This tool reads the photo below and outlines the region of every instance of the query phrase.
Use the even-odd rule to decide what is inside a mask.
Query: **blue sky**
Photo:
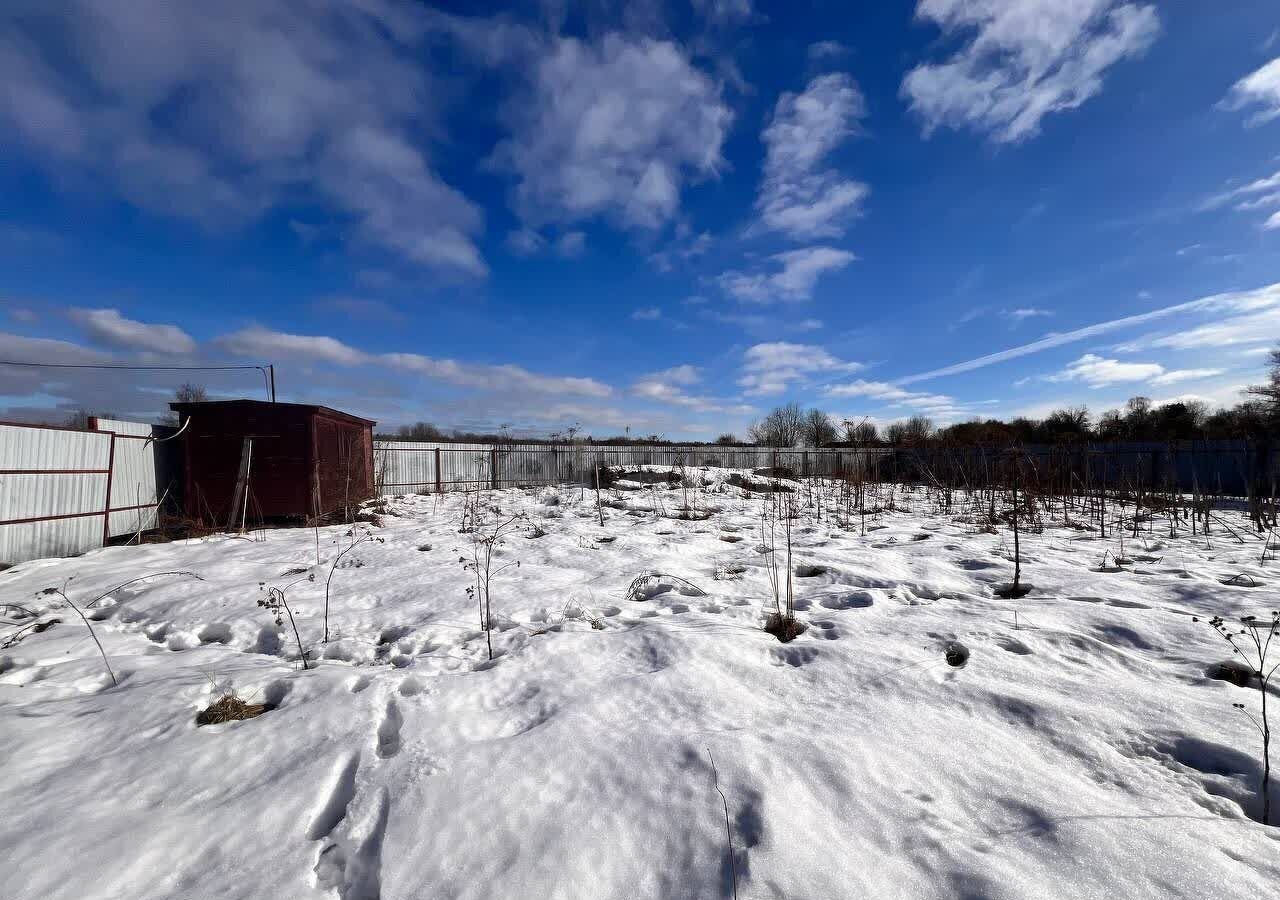
[[[658,433],[677,438],[713,438],[788,400],[882,423],[921,411],[940,422],[1044,412],[1082,402],[1098,413],[1135,394],[1230,404],[1264,371],[1267,349],[1280,339],[1280,8],[1268,0],[1214,4],[1101,0],[919,0],[918,4],[701,0],[519,4],[295,1],[208,4],[187,0],[15,2],[0,10],[0,360],[171,365],[276,363],[282,399],[326,403],[395,425],[425,419],[446,427]],[[160,414],[181,374],[0,368],[0,418],[55,419],[77,406],[148,419]],[[262,395],[255,372],[192,375],[216,396]]]

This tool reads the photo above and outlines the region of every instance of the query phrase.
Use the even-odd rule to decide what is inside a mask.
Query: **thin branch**
[[[732,882],[732,893],[734,900],[738,898],[737,887],[736,857],[733,846],[730,818],[726,797],[718,782],[718,772],[709,746],[707,751],[713,772],[713,783],[722,800],[723,804]]]

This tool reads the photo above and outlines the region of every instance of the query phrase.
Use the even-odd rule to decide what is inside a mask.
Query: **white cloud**
[[[1247,125],[1254,126],[1259,125],[1280,117],[1280,57],[1277,57],[1235,83],[1220,105],[1225,109],[1236,111],[1249,107],[1259,107],[1247,121]]]
[[[660,308],[655,306],[637,308],[631,314],[630,318],[639,321],[651,321],[656,320],[662,317],[662,312]]]
[[[811,62],[820,63],[825,61],[845,57],[850,51],[846,46],[837,41],[831,40],[824,40],[813,43],[808,47],[807,56]]]
[[[740,301],[765,304],[777,301],[793,302],[811,299],[816,283],[820,276],[829,271],[838,271],[857,259],[854,253],[826,246],[816,246],[774,254],[769,259],[779,264],[781,268],[773,273],[745,273],[738,271],[727,271],[716,278],[722,289]]]
[[[511,231],[506,238],[506,244],[509,250],[517,256],[528,257],[540,254],[552,247],[556,255],[566,259],[577,258],[585,252],[586,236],[583,231],[571,231],[563,233],[551,244],[548,239],[535,229],[525,227]]]
[[[125,318],[117,309],[73,309],[69,316],[96,342],[120,349],[175,354],[187,354],[196,350],[196,343],[192,337],[177,326],[165,324],[149,324]]]
[[[826,396],[843,398],[852,397],[865,397],[888,402],[898,402],[919,397],[931,396],[924,393],[908,391],[890,383],[870,381],[859,379],[847,384],[829,386],[825,391]]]
[[[866,115],[865,99],[851,77],[843,73],[831,73],[814,78],[802,94],[784,93],[778,99],[772,119],[760,138],[766,149],[763,180],[757,204],[760,229],[780,232],[796,240],[841,236],[846,220],[856,215],[869,190],[866,184],[846,178],[834,169],[823,168],[824,160],[842,143],[858,132],[858,120]]]
[[[556,253],[565,258],[575,258],[584,254],[586,243],[586,234],[581,231],[569,231],[559,237],[556,243]]]
[[[1015,142],[1037,135],[1042,119],[1050,113],[1077,108],[1102,90],[1104,73],[1117,61],[1143,53],[1154,40],[1160,28],[1155,6],[1106,0],[918,0],[916,19],[935,23],[947,36],[968,35],[965,45],[944,62],[919,64],[906,75],[900,91],[923,121],[926,136],[940,127],[967,128],[986,133],[997,142]]]
[[[536,230],[529,228],[521,228],[509,232],[505,242],[509,250],[518,256],[533,256],[543,251],[547,243],[545,238]]]
[[[685,51],[672,42],[630,37],[614,33],[592,44],[573,38],[556,38],[549,51],[537,58],[528,77],[528,88],[509,105],[506,116],[513,134],[497,146],[492,163],[517,175],[513,201],[519,215],[530,224],[582,221],[602,216],[628,228],[655,229],[672,220],[679,209],[681,189],[688,183],[714,176],[723,163],[721,149],[732,118],[718,83],[694,66]]]
[[[1100,357],[1094,354],[1085,354],[1056,374],[1045,376],[1045,380],[1052,382],[1080,381],[1092,388],[1101,388],[1116,383],[1143,381],[1149,381],[1165,373],[1163,367],[1153,363],[1127,363]]]
[[[972,407],[960,403],[949,395],[910,391],[904,389],[895,384],[858,379],[852,382],[828,386],[824,391],[824,395],[833,399],[864,398],[883,404],[888,408],[903,407],[941,421],[951,421],[959,419],[972,412]]]
[[[254,325],[218,338],[214,343],[224,350],[237,356],[265,360],[287,356],[346,366],[360,365],[368,361],[367,355],[334,338],[326,336],[291,334],[277,331]]]
[[[799,334],[822,330],[825,326],[821,320],[814,318],[796,319],[789,315],[769,315],[760,313],[730,312],[709,309],[700,311],[700,316],[708,320],[738,327],[749,334],[760,339],[770,340],[784,334]]]
[[[702,380],[698,368],[688,364],[684,364],[651,374],[648,378],[660,379],[671,383],[686,386],[697,384]]]
[[[1003,310],[1002,314],[1016,323],[1020,323],[1030,318],[1053,316],[1053,311],[1031,307],[1026,307],[1024,308],[1019,308]]]
[[[483,224],[480,210],[434,172],[422,135],[433,133],[439,113],[434,80],[422,65],[425,24],[414,8],[382,0],[350,4],[233,0],[212,17],[202,0],[69,0],[42,7],[39,16],[25,15],[23,4],[7,4],[0,16],[0,124],[60,181],[100,181],[128,202],[148,211],[217,227],[242,224],[286,203],[308,202],[332,207],[353,239],[390,251],[412,262],[482,276],[487,270],[474,241]]]
[[[413,353],[384,353],[371,360],[404,371],[439,379],[458,386],[505,392],[516,391],[555,394],[571,394],[594,397],[606,397],[612,394],[611,387],[589,378],[549,376],[540,375],[514,365],[485,366],[460,363],[449,359],[437,359]]]
[[[818,345],[783,342],[769,342],[753,345],[744,353],[743,376],[737,381],[747,395],[756,396],[781,394],[794,383],[804,380],[807,376],[822,372],[836,372],[853,373],[866,367],[862,363],[842,361]]]
[[[635,395],[650,400],[688,408],[700,413],[721,413],[743,415],[754,412],[751,406],[688,393],[685,389],[701,382],[700,372],[694,367],[686,364],[644,376],[634,384],[632,390]]]
[[[1280,205],[1280,191],[1260,195],[1252,199],[1243,201],[1235,205],[1236,211],[1250,211],[1267,207]]]
[[[695,10],[714,24],[735,24],[749,21],[755,16],[752,0],[692,0],[692,5]]]
[[[1185,381],[1199,380],[1213,377],[1223,374],[1224,370],[1211,368],[1190,369],[1166,371],[1162,374],[1151,379],[1151,384],[1162,386],[1173,384]]]
[[[109,354],[93,350],[68,341],[40,338],[35,338],[0,332],[0,356],[7,360],[19,362],[77,364],[96,364],[110,362],[112,358]]]
[[[502,392],[525,392],[606,397],[613,393],[609,386],[590,378],[547,376],[534,373],[516,365],[481,365],[462,363],[449,359],[438,359],[414,353],[367,353],[329,336],[299,335],[275,331],[259,326],[252,326],[217,339],[215,343],[230,354],[262,360],[289,357],[347,367],[364,365],[381,366],[440,380],[457,386]]]
[[[703,255],[709,250],[713,242],[711,232],[705,231],[695,234],[690,226],[683,222],[678,222],[675,231],[675,237],[662,249],[651,254],[648,259],[661,272],[671,272],[675,267],[676,263],[682,261],[686,262]]]
[[[898,379],[900,385],[971,371],[1126,328],[1132,327],[1181,313],[1215,313],[1220,315],[1269,309],[1280,305],[1280,282],[1253,290],[1219,294],[1134,315],[1103,322],[1062,333],[1051,334],[1032,342],[947,366]]]
[[[1176,402],[1187,402],[1196,401],[1203,402],[1211,408],[1229,407],[1249,398],[1244,394],[1249,385],[1232,380],[1228,380],[1205,386],[1201,386],[1194,392],[1186,392],[1179,394],[1152,397],[1153,405],[1158,406]]]
[[[179,377],[171,371],[132,371],[125,377],[107,377],[97,369],[52,369],[40,367],[0,366],[0,409],[0,418],[40,422],[62,422],[71,409],[82,409],[101,414],[113,414],[121,418],[148,420],[166,410],[165,406]],[[71,365],[102,365],[125,364],[138,361],[132,355],[102,350],[68,341],[0,333],[0,358],[17,362],[57,363]],[[194,375],[215,396],[262,396],[263,382],[259,372],[210,372]]]
[[[1280,189],[1280,170],[1269,176],[1257,179],[1243,185],[1213,196],[1208,199],[1201,205],[1201,209],[1212,209],[1220,207],[1238,198],[1256,195],[1264,195]],[[1254,201],[1247,201],[1238,207],[1250,209],[1257,205]],[[1188,249],[1193,249],[1201,245],[1197,244]]]
[[[1248,212],[1280,205],[1280,170],[1269,176],[1264,177],[1210,197],[1200,205],[1201,211],[1219,208],[1229,203],[1234,203],[1234,210]],[[1263,230],[1273,230],[1280,227],[1280,209],[1270,215],[1261,225]],[[1209,258],[1214,261],[1231,262],[1241,258],[1241,254],[1226,254]]]
[[[1167,334],[1148,335],[1115,348],[1122,352],[1137,352],[1150,349],[1201,350],[1209,348],[1273,342],[1280,338],[1280,305],[1272,308],[1237,316],[1228,316],[1217,321]]]

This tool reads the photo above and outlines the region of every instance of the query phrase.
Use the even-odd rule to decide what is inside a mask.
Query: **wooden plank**
[[[228,530],[234,529],[237,517],[241,515],[242,505],[246,499],[247,483],[252,451],[252,437],[243,437],[239,469],[228,514],[227,525]]]

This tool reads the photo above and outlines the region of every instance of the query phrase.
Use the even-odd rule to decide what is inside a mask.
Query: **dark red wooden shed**
[[[375,494],[372,429],[375,422],[322,406],[247,400],[170,403],[183,425],[180,437],[185,465],[184,506],[187,517],[210,524],[225,525],[269,520],[310,518],[352,508]]]

